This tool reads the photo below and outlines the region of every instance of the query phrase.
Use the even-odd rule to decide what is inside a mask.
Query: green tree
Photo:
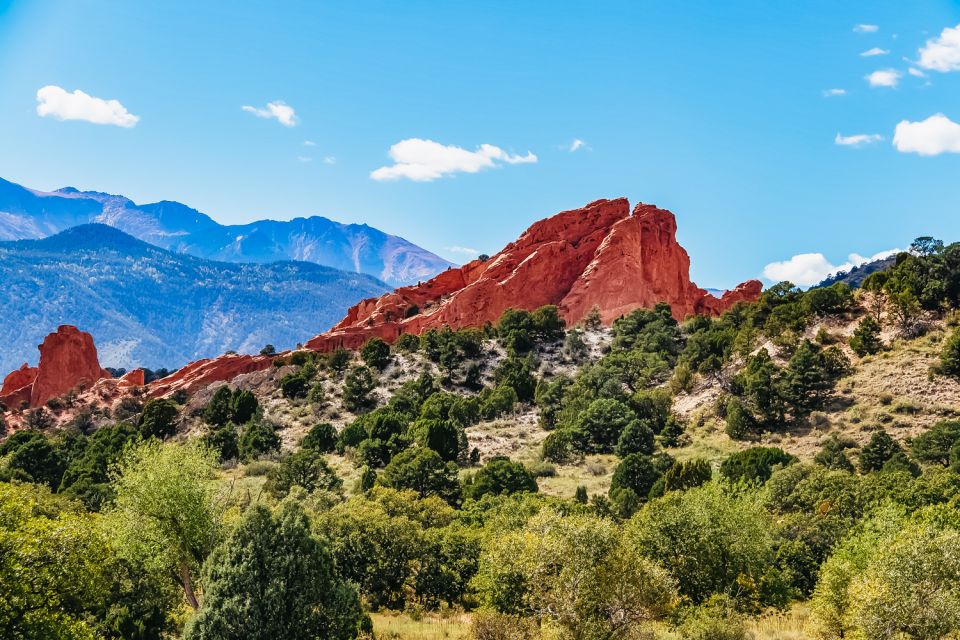
[[[343,388],[343,397],[344,405],[348,410],[356,413],[368,409],[374,402],[370,395],[375,388],[376,382],[372,371],[364,366],[356,366],[346,376]]]
[[[497,456],[492,458],[465,483],[464,494],[466,498],[477,500],[486,495],[499,495],[526,492],[534,493],[538,491],[538,485],[532,474],[521,464],[514,462],[503,456]]]
[[[497,334],[503,342],[509,353],[514,354],[525,354],[533,348],[535,339],[535,327],[531,314],[527,311],[508,308],[501,315],[496,326]]]
[[[849,343],[850,347],[857,355],[862,357],[880,352],[883,348],[883,343],[880,337],[881,328],[879,322],[872,316],[868,315],[863,318],[854,331]]]
[[[391,358],[390,347],[382,339],[374,337],[367,341],[361,349],[361,357],[367,366],[377,370],[382,371],[390,364]]]
[[[900,445],[891,438],[885,430],[874,431],[869,441],[861,450],[859,458],[859,464],[861,472],[866,473],[873,471],[878,471],[882,469],[885,463],[891,459],[895,453],[902,452]]]
[[[162,444],[156,440],[149,440],[125,454],[116,468],[114,482],[116,496],[108,514],[111,529],[120,554],[152,570],[166,573],[181,586],[188,604],[195,609],[200,605],[192,582],[198,568],[218,541],[220,526],[217,507],[218,489],[214,474],[217,454],[199,445]]]
[[[939,369],[942,374],[960,378],[960,329],[954,331],[945,342],[941,352]]]
[[[560,317],[557,305],[546,305],[538,308],[531,313],[531,319],[533,326],[533,333],[536,339],[541,342],[554,342],[564,337],[565,323]]]
[[[176,421],[178,414],[177,406],[171,401],[164,399],[151,399],[144,406],[139,425],[141,435],[145,438],[154,437],[162,440],[176,434]]]
[[[960,439],[960,421],[940,421],[927,431],[913,439],[910,444],[913,453],[918,461],[946,465],[950,464],[950,451]]]
[[[626,525],[626,538],[631,547],[647,558],[655,559],[678,580],[680,593],[701,604],[715,593],[737,594],[748,599],[762,595],[765,578],[773,560],[773,548],[769,520],[758,493],[732,491],[719,482],[710,482],[702,486],[682,492],[669,492],[662,498],[647,503]],[[753,593],[741,593],[748,584]]]
[[[652,455],[654,450],[654,434],[647,420],[635,419],[629,422],[624,428],[619,437],[616,448],[616,452],[618,456],[623,457],[633,453],[637,453],[647,455]]]
[[[291,399],[305,398],[310,390],[310,381],[301,372],[289,373],[282,377],[279,384],[282,395],[286,398]]]
[[[23,474],[20,478],[46,485],[52,489],[59,488],[69,460],[65,453],[48,438],[38,431],[28,429],[17,433],[6,441],[0,449],[0,455],[8,455],[6,465],[8,469]]]
[[[230,420],[235,424],[244,424],[251,420],[259,409],[259,404],[254,394],[247,390],[241,390],[237,389],[232,395],[230,402]]]
[[[230,406],[232,399],[232,392],[227,385],[223,385],[215,391],[212,398],[205,408],[202,415],[203,419],[207,424],[217,426],[223,426],[231,419],[231,411]]]
[[[280,451],[281,439],[276,432],[276,427],[270,422],[263,420],[253,420],[246,424],[241,433],[239,441],[239,451],[241,459],[249,461],[268,453]]]
[[[601,398],[593,401],[581,415],[575,427],[574,434],[574,444],[582,450],[589,452],[611,452],[626,427],[636,417],[630,408],[623,403],[613,399]]]
[[[460,434],[457,426],[447,420],[429,419],[419,419],[412,424],[409,429],[409,436],[412,441],[423,447],[427,447],[438,453],[444,461],[455,461],[460,451]]]
[[[654,465],[650,456],[634,453],[623,458],[616,468],[611,480],[610,491],[611,498],[619,490],[628,489],[633,491],[641,500],[645,500],[660,474]]]
[[[269,471],[265,489],[281,500],[295,487],[300,487],[309,493],[319,490],[335,493],[339,493],[342,488],[342,482],[330,467],[320,453],[310,449],[304,448],[294,453],[284,457],[279,464]]]
[[[855,470],[853,465],[844,450],[851,444],[841,440],[834,436],[825,441],[821,449],[814,458],[814,462],[828,469],[852,472]]]
[[[479,410],[482,417],[489,420],[499,417],[513,410],[518,400],[516,392],[512,387],[506,386],[499,386],[489,391],[485,398],[481,393],[481,402]]]
[[[334,426],[329,423],[319,423],[313,426],[301,442],[301,447],[321,453],[328,453],[335,450],[337,439],[337,432]]]
[[[767,482],[776,467],[784,467],[796,462],[797,458],[776,447],[753,447],[728,456],[720,466],[720,474],[730,481]]]
[[[533,366],[530,358],[508,357],[502,361],[494,371],[494,380],[497,386],[504,386],[512,388],[516,393],[519,400],[525,402],[533,401],[536,388],[536,380],[532,374]]]
[[[297,640],[345,640],[355,638],[364,615],[356,591],[336,575],[332,556],[325,544],[310,534],[309,522],[301,507],[286,502],[276,518],[263,506],[255,505],[248,510],[240,524],[227,540],[214,551],[205,567],[205,595],[203,605],[189,625],[184,636],[187,640],[271,640],[278,638]]]
[[[217,453],[220,462],[239,459],[240,457],[239,441],[236,428],[231,422],[225,425],[211,428],[202,438],[203,444]]]
[[[378,483],[383,486],[399,490],[410,489],[416,492],[422,497],[437,496],[452,505],[458,505],[461,500],[461,488],[458,476],[458,466],[453,462],[445,462],[437,452],[427,447],[417,446],[401,452],[392,459],[378,478]]]
[[[528,521],[521,528],[496,532],[484,546],[475,583],[481,603],[504,614],[532,616],[561,631],[560,637],[621,639],[635,637],[649,622],[663,617],[671,610],[676,597],[675,584],[670,575],[651,560],[638,554],[635,546],[624,543],[618,526],[610,520],[586,515],[563,516],[547,508]]]
[[[709,462],[703,459],[695,458],[685,462],[677,461],[662,476],[664,493],[677,490],[686,490],[701,486],[712,479],[712,469]]]

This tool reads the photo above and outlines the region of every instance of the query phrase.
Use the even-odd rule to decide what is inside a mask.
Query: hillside
[[[231,350],[257,353],[266,343],[289,349],[312,332],[332,325],[356,300],[386,291],[388,286],[372,277],[302,262],[283,262],[268,264],[235,264],[201,259],[160,249],[103,224],[78,226],[44,239],[0,243],[0,282],[4,283],[5,295],[0,303],[0,340],[5,346],[0,356],[0,368],[6,371],[35,356],[35,347],[52,328],[62,324],[77,324],[93,334],[104,366],[130,368],[138,366],[176,368],[199,358],[214,356]]]
[[[426,280],[449,267],[451,263],[403,239],[365,225],[338,223],[322,216],[300,217],[288,221],[262,220],[243,225],[222,225],[203,213],[173,200],[140,205],[122,196],[76,189],[69,187],[52,192],[35,191],[0,178],[0,240],[39,239],[80,224],[99,223],[109,225],[146,242],[171,251],[219,261],[264,263],[291,260],[311,262],[341,270],[367,274],[395,286]]]

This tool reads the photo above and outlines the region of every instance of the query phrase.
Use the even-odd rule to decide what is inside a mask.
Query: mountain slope
[[[357,300],[385,292],[389,287],[375,278],[309,263],[288,261],[269,264],[234,264],[201,259],[160,249],[103,224],[81,225],[45,239],[0,242],[0,278],[6,294],[0,302],[0,369],[9,370],[36,353],[35,346],[52,328],[65,323],[79,326],[94,335],[104,367],[179,367],[189,361],[229,351],[256,352],[268,342],[285,349],[336,322]]]
[[[368,274],[395,286],[426,280],[449,267],[451,263],[399,237],[390,235],[367,225],[343,224],[318,216],[283,221],[263,220],[244,225],[222,225],[205,214],[178,202],[168,201],[139,205],[125,197],[98,192],[82,191],[69,187],[48,193],[37,191],[0,179],[0,240],[39,239],[77,225],[95,222],[113,226],[139,239],[169,250],[199,257],[232,262],[269,262],[292,260],[312,262],[342,270]]]

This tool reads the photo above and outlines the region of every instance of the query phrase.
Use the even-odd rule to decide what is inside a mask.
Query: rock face
[[[79,386],[90,386],[101,378],[110,378],[111,374],[100,367],[96,348],[91,335],[70,325],[61,325],[56,332],[48,335],[39,347],[40,355],[37,376],[32,387],[30,402],[31,407],[42,406],[51,398],[61,395]]]
[[[20,409],[25,403],[30,407],[43,406],[48,400],[80,387],[89,387],[102,378],[111,378],[110,373],[100,367],[92,336],[70,325],[61,325],[56,332],[48,335],[39,347],[41,355],[38,367],[30,368],[26,364],[6,377],[0,396],[0,402],[9,409]]]
[[[391,342],[404,333],[416,334],[446,325],[452,328],[478,327],[489,321],[494,323],[507,307],[531,310],[546,304],[556,304],[568,325],[581,320],[595,305],[606,323],[639,307],[650,307],[661,301],[669,303],[678,319],[694,314],[717,315],[739,301],[751,301],[757,299],[763,286],[757,281],[747,281],[718,299],[689,281],[689,256],[676,240],[676,219],[671,212],[640,203],[631,211],[627,199],[594,201],[582,209],[564,211],[534,224],[515,241],[487,261],[475,260],[457,269],[449,269],[423,284],[400,288],[379,298],[367,299],[350,309],[346,317],[329,331],[309,341],[305,347],[327,352],[339,347],[356,348],[374,336]]]
[[[191,363],[172,374],[148,385],[148,396],[153,397],[166,397],[179,390],[191,393],[214,382],[231,380],[240,375],[265,369],[273,366],[273,356],[261,356],[226,354],[215,358],[196,361]]]

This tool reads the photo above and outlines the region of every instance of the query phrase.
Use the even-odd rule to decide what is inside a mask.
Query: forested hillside
[[[448,635],[486,640],[569,638],[951,638],[960,630],[960,247],[925,239],[854,290],[842,282],[804,292],[787,282],[770,287],[756,303],[739,303],[718,318],[692,317],[678,324],[667,305],[633,311],[604,327],[595,313],[567,328],[554,307],[509,311],[482,329],[438,329],[401,337],[393,346],[373,338],[358,351],[294,352],[275,359],[275,367],[165,399],[133,393],[112,412],[79,408],[66,396],[28,413],[29,428],[9,435],[0,447],[0,580],[19,587],[15,597],[0,604],[0,626],[23,638],[320,638],[391,637],[391,620],[448,620]],[[51,415],[77,414],[68,428],[52,431]],[[769,620],[788,620],[795,626],[770,633]]]

